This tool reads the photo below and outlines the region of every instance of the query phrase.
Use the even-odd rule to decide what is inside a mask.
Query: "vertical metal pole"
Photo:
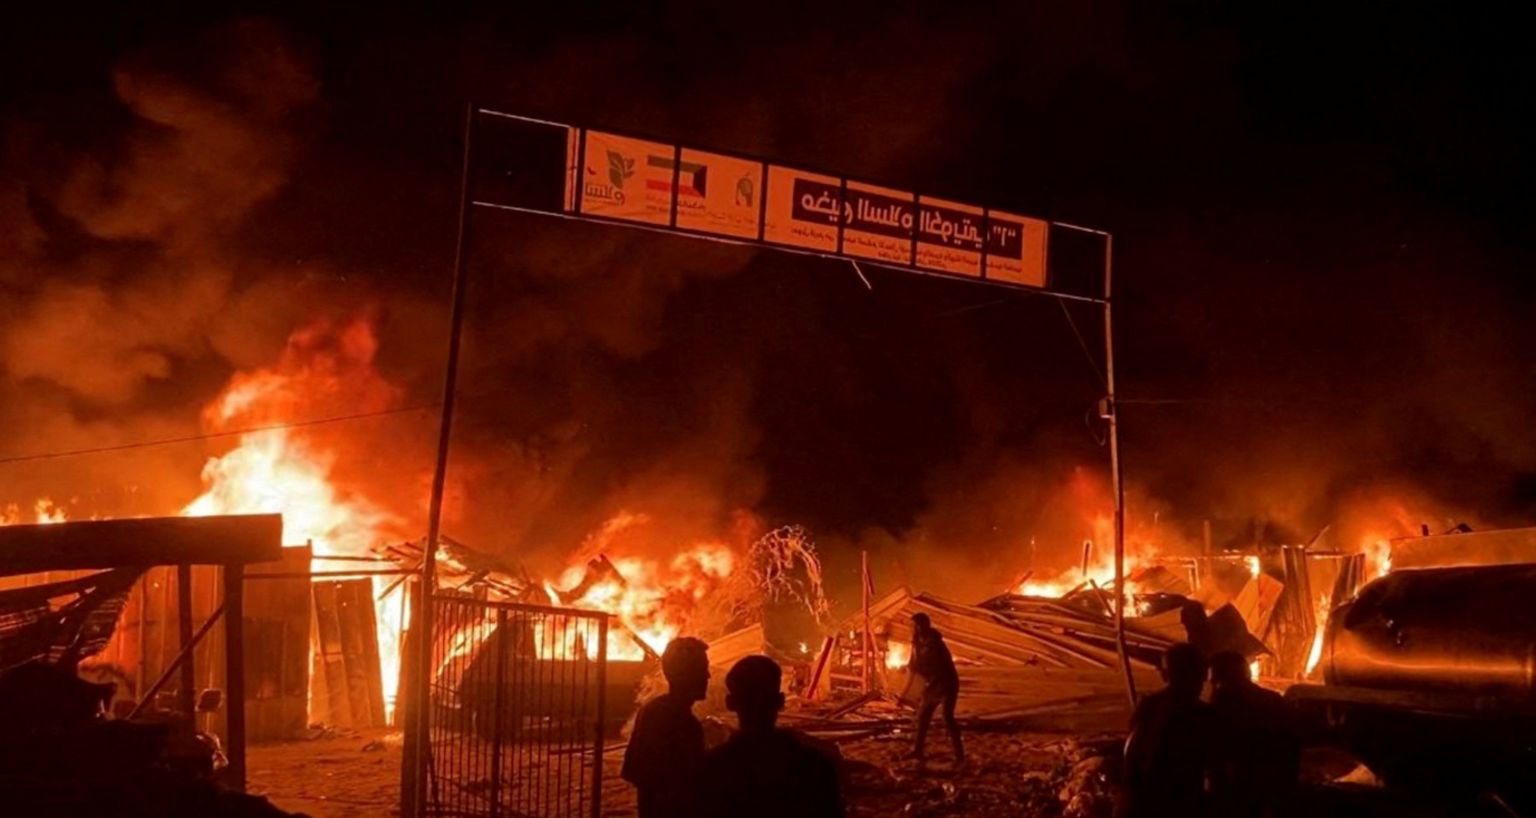
[[[862,646],[863,662],[863,669],[862,680],[863,692],[868,693],[872,686],[872,679],[873,643],[870,616],[870,579],[867,550],[862,550],[861,555],[861,589],[863,624]]]
[[[1137,692],[1126,646],[1124,617],[1125,597],[1124,568],[1125,546],[1125,516],[1123,476],[1119,448],[1118,406],[1116,399],[1112,305],[1112,268],[1113,236],[1106,233],[1104,237],[1103,296],[1103,322],[1105,334],[1107,409],[1108,434],[1114,510],[1114,571],[1116,592],[1114,603],[1114,617],[1116,648],[1124,677],[1126,692],[1133,709],[1137,702]]]
[[[598,619],[598,648],[596,660],[596,709],[593,760],[591,818],[602,818],[601,802],[603,774],[603,756],[605,733],[606,701],[609,619],[605,616]]]
[[[507,624],[507,610],[499,607],[496,612],[496,629],[489,638],[495,640],[493,706],[490,770],[490,813],[493,818],[500,818],[502,811],[502,754],[504,738],[504,695],[507,654],[511,637]]]
[[[189,724],[196,728],[195,697],[196,676],[194,656],[186,651],[192,640],[193,624],[192,569],[190,564],[179,564],[176,569],[178,600],[177,614],[178,618],[179,646],[182,652],[187,654],[180,668],[180,689],[178,693],[179,708]]]
[[[227,779],[232,787],[243,792],[246,786],[246,737],[245,678],[243,632],[244,619],[243,608],[243,564],[231,564],[224,567],[224,601],[226,652],[226,686],[228,695],[226,705],[227,739],[229,764],[226,770]]]
[[[451,435],[466,285],[470,198],[469,185],[472,134],[475,105],[472,101],[466,105],[461,160],[461,184],[454,272],[437,457],[434,470],[429,509],[428,529],[421,572],[421,579],[413,630],[417,632],[415,664],[417,671],[413,688],[414,708],[407,756],[410,760],[408,791],[402,794],[406,815],[422,816],[425,806],[428,742],[427,720],[429,713],[433,612],[432,597],[435,590],[435,567]]]

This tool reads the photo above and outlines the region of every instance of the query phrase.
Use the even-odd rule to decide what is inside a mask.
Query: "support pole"
[[[1112,270],[1113,236],[1106,233],[1104,237],[1103,296],[1103,321],[1105,336],[1106,413],[1114,509],[1114,574],[1115,578],[1114,615],[1116,649],[1124,677],[1126,693],[1132,709],[1137,705],[1137,695],[1134,678],[1127,651],[1125,633],[1125,592],[1124,569],[1125,547],[1125,513],[1123,476],[1119,450],[1119,433],[1114,358],[1112,300]]]
[[[429,745],[427,740],[432,661],[433,595],[436,588],[436,561],[451,437],[465,297],[469,230],[471,140],[476,106],[471,102],[466,105],[462,146],[460,199],[438,448],[431,491],[427,534],[414,619],[416,654],[413,658],[416,669],[411,706],[413,711],[407,723],[409,729],[402,783],[402,816],[420,816],[424,815]]]
[[[176,569],[178,600],[178,618],[180,674],[178,697],[179,709],[191,726],[196,727],[195,698],[196,681],[194,656],[190,651],[193,640],[193,627],[192,568],[190,564],[179,564]]]
[[[243,635],[243,591],[244,573],[242,564],[229,564],[223,568],[226,654],[226,686],[227,690],[226,713],[229,766],[225,770],[230,786],[243,792],[246,786],[246,741],[245,674]]]

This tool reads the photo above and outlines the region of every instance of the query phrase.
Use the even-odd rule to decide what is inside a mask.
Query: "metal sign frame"
[[[1117,589],[1124,588],[1124,487],[1120,453],[1114,358],[1112,282],[1113,235],[1106,231],[1048,219],[1047,225],[1099,237],[1104,241],[1101,296],[1059,292],[1044,286],[1038,287],[986,278],[985,245],[978,277],[943,273],[916,266],[917,254],[912,252],[912,264],[902,265],[763,240],[762,228],[756,241],[677,227],[677,198],[682,146],[669,140],[633,134],[632,138],[665,143],[674,146],[670,215],[665,225],[608,217],[579,211],[557,211],[473,199],[471,189],[474,125],[478,114],[545,126],[575,129],[581,141],[575,157],[584,162],[586,128],[482,107],[472,102],[466,105],[463,130],[459,208],[437,456],[433,474],[425,551],[411,629],[417,634],[415,655],[407,658],[415,668],[407,719],[402,775],[402,815],[422,816],[426,805],[427,753],[426,713],[431,672],[432,605],[426,603],[436,591],[436,561],[449,449],[451,441],[466,286],[469,219],[473,207],[595,223],[826,259],[850,264],[867,286],[860,264],[901,272],[1099,305],[1103,312],[1105,367],[1105,396],[1102,415],[1107,424],[1114,511],[1114,576]],[[1113,610],[1117,652],[1129,701],[1133,707],[1138,697],[1126,649],[1124,625],[1124,592],[1116,593]],[[798,164],[786,167],[841,179],[839,208],[845,203],[848,177]],[[764,170],[779,164],[759,156],[709,148],[708,153],[762,163]],[[842,249],[846,218],[837,219],[837,248]],[[581,197],[582,181],[578,173],[574,195]],[[915,207],[924,194],[912,191]],[[918,229],[914,227],[912,242],[916,245]],[[604,130],[619,137],[630,134]],[[984,221],[991,208],[983,208]]]

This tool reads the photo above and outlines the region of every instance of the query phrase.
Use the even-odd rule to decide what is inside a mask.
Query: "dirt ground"
[[[397,815],[402,740],[397,730],[349,731],[327,731],[310,740],[252,745],[248,753],[248,791],[267,797],[280,808],[320,818],[372,818]]]
[[[899,815],[1027,815],[1060,813],[1039,809],[1057,796],[1051,782],[1062,773],[1063,748],[1076,742],[1060,737],[1029,734],[974,734],[967,739],[972,759],[957,772],[949,762],[946,748],[936,747],[927,770],[919,770],[915,762],[898,758],[909,749],[904,740],[863,740],[842,745],[849,772],[846,792],[856,816]],[[318,818],[377,818],[398,815],[398,785],[401,748],[399,733],[384,731],[332,731],[310,740],[252,746],[249,756],[250,789],[283,808]],[[617,777],[622,751],[616,748],[605,755],[604,815],[622,818],[635,815],[634,790]]]
[[[850,818],[881,816],[964,818],[995,818],[999,816],[1092,818],[1109,815],[1107,776],[1112,773],[1114,736],[1091,737],[1000,731],[966,735],[968,761],[956,770],[942,741],[935,743],[926,769],[902,757],[909,748],[904,734],[842,743]],[[310,740],[252,746],[249,756],[250,789],[283,808],[318,818],[390,818],[397,815],[401,741],[397,731],[327,731]],[[1304,792],[1304,814],[1315,816],[1376,816],[1400,818],[1457,814],[1409,799],[1398,799],[1372,787],[1320,787],[1315,780]],[[634,818],[634,791],[617,776],[622,752],[614,748],[605,755],[604,816]],[[1319,754],[1308,765],[1316,778],[1340,776],[1349,762]]]

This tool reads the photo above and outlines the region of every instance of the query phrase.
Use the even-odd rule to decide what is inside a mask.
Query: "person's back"
[[[1288,808],[1297,777],[1299,762],[1299,742],[1296,737],[1292,709],[1279,693],[1260,687],[1251,680],[1247,666],[1240,654],[1222,653],[1212,659],[1212,707],[1218,719],[1221,735],[1220,774],[1217,778],[1217,795],[1225,815],[1258,816],[1283,814]]]
[[[1170,649],[1165,659],[1166,689],[1147,695],[1137,704],[1127,745],[1125,763],[1125,791],[1119,815],[1130,818],[1177,816],[1197,818],[1207,813],[1205,787],[1215,741],[1215,716],[1211,707],[1199,699],[1205,676],[1204,662],[1194,647],[1183,643]]]
[[[706,815],[751,818],[757,816],[805,816],[811,818],[842,815],[835,765],[831,760],[807,745],[792,731],[775,728],[767,733],[752,735],[739,733],[706,755],[704,770],[705,793],[702,798]]]
[[[841,818],[844,813],[834,761],[808,745],[793,732],[775,727],[776,716],[784,700],[780,691],[781,673],[776,663],[766,657],[754,656],[742,659],[727,675],[727,706],[738,714],[741,729],[721,746],[710,751],[705,758],[701,799],[704,815],[725,818],[790,818]]]
[[[621,777],[636,787],[639,818],[694,818],[699,814],[697,797],[704,756],[704,740],[702,727],[691,711],[693,703],[705,697],[709,675],[705,644],[697,639],[680,638],[669,644],[663,657],[663,668],[670,686],[669,692],[646,703],[638,711],[622,766]]]

